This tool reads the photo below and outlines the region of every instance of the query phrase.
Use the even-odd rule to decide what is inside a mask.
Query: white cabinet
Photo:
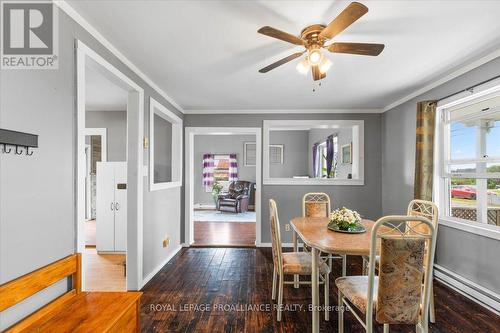
[[[126,162],[97,162],[96,195],[96,245],[97,251],[110,252],[126,252],[127,208],[127,175]]]

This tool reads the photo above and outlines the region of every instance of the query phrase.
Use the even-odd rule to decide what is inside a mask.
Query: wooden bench
[[[3,311],[42,290],[67,277],[72,276],[72,288],[56,299],[7,329],[6,332],[49,332],[53,333],[62,332],[138,332],[140,328],[140,302],[141,292],[81,292],[81,254],[78,253],[67,257],[4,284],[0,285],[0,311]]]

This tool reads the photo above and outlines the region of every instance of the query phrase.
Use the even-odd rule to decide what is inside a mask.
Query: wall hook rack
[[[19,155],[23,154],[23,148],[26,155],[31,157],[35,151],[30,152],[29,148],[38,148],[38,135],[34,134],[27,133],[9,130],[4,129],[0,129],[0,143],[3,147],[2,152],[5,153],[9,153],[12,151],[12,147],[15,147],[15,154]]]

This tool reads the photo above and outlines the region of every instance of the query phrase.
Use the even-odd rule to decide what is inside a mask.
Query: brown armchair
[[[247,181],[234,181],[230,183],[228,193],[222,194],[218,196],[217,203],[217,210],[222,211],[227,209],[236,213],[242,213],[248,211],[249,197],[249,193],[252,183]]]

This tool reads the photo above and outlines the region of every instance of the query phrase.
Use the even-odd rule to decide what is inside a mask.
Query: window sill
[[[269,179],[264,179],[263,184],[266,185],[359,185],[364,185],[364,179],[326,179],[304,178],[267,178]]]
[[[480,223],[474,222],[465,222],[461,220],[448,217],[440,217],[439,220],[440,225],[442,225],[460,230],[466,232],[498,240],[500,240],[500,227],[487,224],[484,225]]]

